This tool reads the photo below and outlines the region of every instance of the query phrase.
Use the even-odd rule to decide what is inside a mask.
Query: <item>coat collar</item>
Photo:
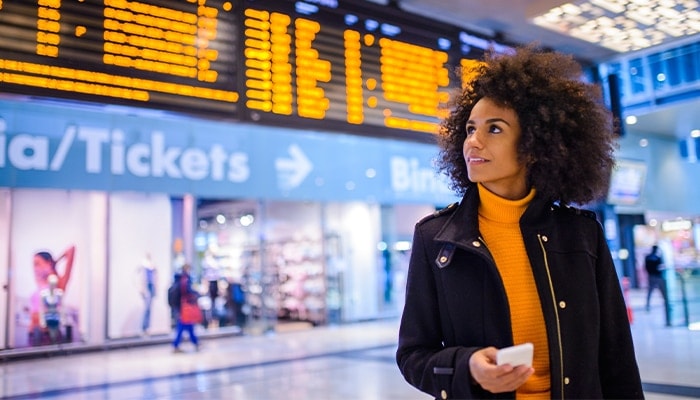
[[[480,241],[480,234],[478,224],[478,208],[480,200],[476,185],[472,185],[466,191],[462,200],[453,213],[449,214],[447,220],[438,231],[434,238],[434,241],[450,243],[463,247],[470,247],[473,242]],[[552,204],[540,196],[536,195],[521,218],[520,225],[523,229],[527,227],[536,229],[543,228],[548,225],[550,215],[547,211],[552,209]]]

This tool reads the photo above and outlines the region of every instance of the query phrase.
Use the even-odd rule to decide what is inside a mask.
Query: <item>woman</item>
[[[198,307],[197,302],[198,294],[192,287],[190,274],[190,264],[184,264],[182,268],[181,274],[177,275],[175,284],[178,285],[177,299],[175,303],[174,311],[176,318],[176,332],[175,337],[172,343],[174,353],[181,353],[180,344],[184,330],[187,331],[190,339],[196,350],[199,351],[199,342],[195,332],[195,325],[201,322],[201,312]],[[184,307],[188,307],[195,311],[196,317],[185,313]]]
[[[56,275],[58,279],[57,288],[65,291],[66,287],[71,276],[75,251],[75,246],[71,244],[58,258],[54,260],[51,253],[42,251],[35,254],[33,260],[33,265],[35,281],[39,290],[48,287],[48,277],[51,275]],[[57,264],[65,259],[63,274],[58,274]]]
[[[580,66],[569,57],[526,47],[507,55],[487,54],[485,62],[457,100],[453,109],[441,127],[439,168],[450,177],[453,188],[463,195],[462,201],[420,221],[416,226],[407,284],[406,301],[400,328],[397,362],[406,380],[415,387],[438,398],[643,398],[642,390],[624,300],[603,231],[592,212],[571,208],[568,204],[583,204],[600,199],[607,189],[613,160],[614,140],[611,119],[596,88],[580,81]],[[497,349],[528,342],[535,344],[532,366],[495,365]]]

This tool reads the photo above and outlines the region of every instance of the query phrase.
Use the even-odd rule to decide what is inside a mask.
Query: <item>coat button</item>
[[[439,260],[441,264],[442,263],[446,263],[448,259],[448,257],[446,256],[441,256]]]
[[[441,399],[445,400],[445,399],[449,398],[447,396],[447,394],[446,390],[442,390],[440,393]]]
[[[481,245],[482,244],[478,241],[476,240],[472,242],[472,245],[475,247],[480,247]]]
[[[548,237],[544,235],[542,237],[543,242],[548,242]]]
[[[567,305],[565,301],[560,301],[559,304],[560,308],[564,309],[564,307],[565,309]]]
[[[569,385],[570,381],[571,380],[567,377],[564,378],[564,383],[565,385]]]

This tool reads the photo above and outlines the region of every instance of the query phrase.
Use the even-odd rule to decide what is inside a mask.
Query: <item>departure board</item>
[[[68,98],[177,110],[235,115],[238,100],[237,83],[238,42],[237,11],[231,1],[176,0],[144,1],[120,0],[0,0],[0,91]]]
[[[254,121],[275,121],[288,124],[290,117],[304,119],[307,126],[327,127],[345,123],[347,129],[368,133],[392,130],[432,136],[437,131],[439,120],[445,115],[449,98],[462,81],[456,74],[457,68],[465,64],[461,61],[480,57],[483,53],[461,43],[459,31],[454,27],[362,1],[317,0],[313,1],[263,1],[247,0],[244,7],[242,44],[245,62],[245,82],[241,90],[247,117]]]
[[[441,118],[446,114],[449,99],[487,48],[501,45],[440,22],[363,0],[0,0],[0,92],[5,92],[155,108],[272,125],[424,140],[432,140]]]

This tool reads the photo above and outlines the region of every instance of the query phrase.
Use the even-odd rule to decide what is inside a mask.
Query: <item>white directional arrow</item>
[[[289,158],[277,158],[275,161],[275,165],[277,172],[279,187],[284,190],[290,190],[300,185],[306,177],[313,169],[313,165],[298,145],[293,144],[288,147]]]

